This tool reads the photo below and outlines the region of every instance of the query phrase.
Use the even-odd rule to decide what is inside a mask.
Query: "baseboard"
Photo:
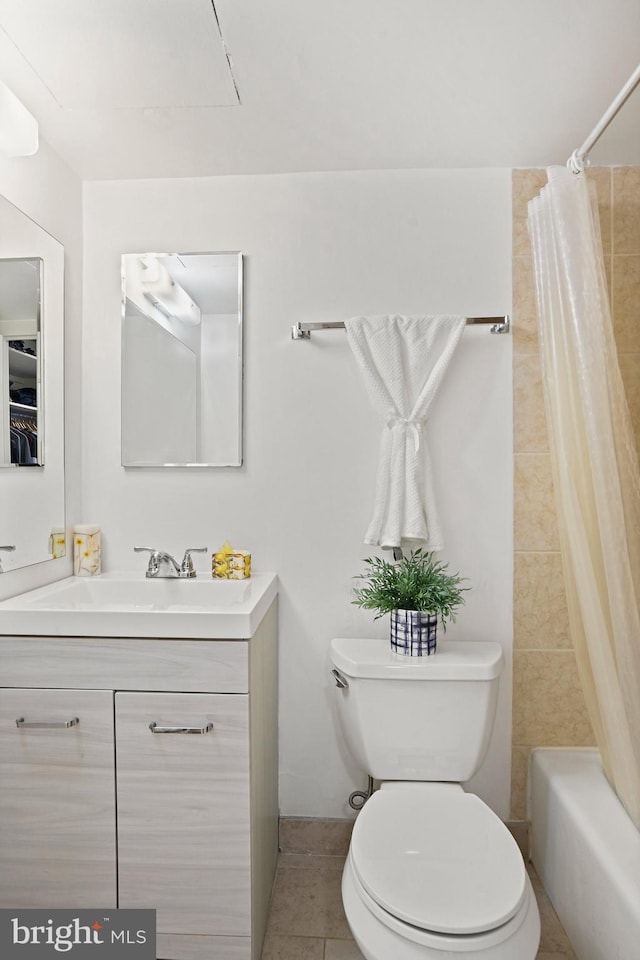
[[[279,848],[281,853],[323,856],[347,856],[353,824],[353,820],[312,818],[281,817],[279,823]],[[505,823],[516,841],[525,860],[529,859],[530,849],[529,822],[525,820],[512,820]]]

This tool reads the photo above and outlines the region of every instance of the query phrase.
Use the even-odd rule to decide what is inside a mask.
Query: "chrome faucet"
[[[187,548],[180,566],[173,556],[166,552],[154,548],[140,547],[134,547],[134,552],[149,552],[150,556],[146,573],[147,578],[169,579],[176,578],[193,578],[197,577],[191,554],[195,552],[207,552],[208,547],[196,548]]]
[[[15,551],[16,548],[15,545],[0,545],[0,551]],[[0,574],[4,572],[2,566],[1,557],[0,560]]]

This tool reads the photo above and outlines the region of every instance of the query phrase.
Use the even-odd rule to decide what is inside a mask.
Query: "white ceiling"
[[[350,169],[504,166],[540,166],[563,162],[583,141],[640,61],[640,2],[634,0],[303,0],[0,0],[0,75],[39,120],[41,135],[84,180]],[[591,153],[592,163],[640,164],[640,89]]]

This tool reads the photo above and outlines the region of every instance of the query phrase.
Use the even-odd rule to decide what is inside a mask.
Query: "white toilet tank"
[[[392,654],[388,639],[337,638],[332,640],[330,652],[339,714],[344,735],[354,756],[369,775],[379,780],[466,781],[476,773],[486,754],[494,722],[499,680],[504,664],[501,646],[493,642],[439,641],[436,654],[418,658]]]

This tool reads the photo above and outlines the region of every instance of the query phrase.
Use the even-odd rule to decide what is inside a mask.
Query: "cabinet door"
[[[117,905],[116,871],[113,694],[109,691],[0,689],[0,907],[48,907],[75,908]]]
[[[116,693],[116,739],[118,818],[119,906],[156,908],[158,932],[247,936],[251,934],[250,879],[248,699],[246,695],[124,693]]]

